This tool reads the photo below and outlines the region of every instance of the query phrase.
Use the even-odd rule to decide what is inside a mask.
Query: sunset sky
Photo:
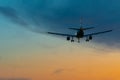
[[[0,79],[12,79],[23,78],[33,80],[120,80],[120,34],[120,0],[0,0]],[[92,26],[96,28],[92,30],[86,31],[86,34],[89,33],[102,31],[112,29],[113,32],[95,36],[93,36],[93,40],[87,43],[85,42],[85,38],[81,40],[81,43],[73,43],[66,41],[66,37],[62,37],[49,35],[44,33],[49,31],[66,33],[71,34],[75,34],[75,31],[71,31],[66,28],[73,27],[80,28],[80,20],[81,16],[83,19],[83,23],[85,27]]]

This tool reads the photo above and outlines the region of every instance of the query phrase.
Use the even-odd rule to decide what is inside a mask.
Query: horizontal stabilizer
[[[87,28],[83,28],[83,30],[87,30],[95,28],[93,27],[89,27]]]
[[[67,29],[75,30],[79,30],[81,29],[75,28],[69,28]]]
[[[81,29],[86,30],[93,29],[95,27],[90,27],[86,28],[83,28]],[[68,29],[75,30],[80,30],[81,28],[68,28]]]

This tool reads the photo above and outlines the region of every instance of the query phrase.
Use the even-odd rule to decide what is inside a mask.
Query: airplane
[[[69,41],[71,40],[71,42],[74,42],[74,38],[77,38],[78,40],[78,44],[80,42],[80,38],[82,38],[86,37],[86,42],[88,42],[93,39],[93,36],[96,35],[110,32],[113,30],[108,30],[94,33],[86,34],[84,34],[85,29],[86,30],[93,29],[95,27],[91,27],[83,28],[82,23],[80,28],[67,28],[69,29],[77,31],[77,34],[74,35],[70,34],[59,33],[55,32],[46,32],[49,34],[62,36],[66,36],[66,40]]]

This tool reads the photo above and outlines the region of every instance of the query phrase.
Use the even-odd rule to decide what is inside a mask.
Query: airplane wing
[[[105,31],[94,33],[88,34],[83,36],[85,37],[93,35],[96,35],[106,33],[111,32],[113,30],[109,30]]]
[[[66,34],[60,33],[48,32],[46,33],[55,35],[64,36],[76,37],[76,35]]]

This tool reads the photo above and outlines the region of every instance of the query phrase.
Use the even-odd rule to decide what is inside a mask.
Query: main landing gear
[[[73,37],[69,37],[69,36],[65,39],[68,41],[74,42],[74,38]],[[80,43],[80,38],[78,38],[78,43]]]
[[[71,42],[74,42],[74,40],[72,36]]]
[[[89,39],[86,39],[86,42],[89,42]]]
[[[90,35],[91,36],[87,37],[86,42],[90,42],[88,41],[92,40],[92,36]]]
[[[78,43],[80,43],[80,38],[78,38]]]
[[[67,40],[68,41],[72,40],[70,41],[73,42],[74,42],[73,36],[71,39],[68,35]]]

